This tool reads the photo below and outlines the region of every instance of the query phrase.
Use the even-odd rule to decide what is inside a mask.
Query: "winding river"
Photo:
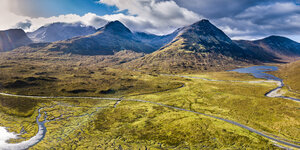
[[[55,97],[39,96],[35,96],[17,95],[5,93],[0,93],[0,95],[16,97],[36,98],[45,99],[69,99],[71,98],[90,99],[107,100],[116,101],[115,108],[122,101],[130,101],[148,103],[165,107],[177,110],[189,112],[201,115],[226,122],[235,125],[262,136],[273,141],[295,148],[300,149],[300,145],[294,144],[295,143],[299,143],[297,140],[292,143],[289,141],[270,136],[264,133],[247,126],[234,121],[219,117],[198,112],[177,107],[149,101],[137,99],[110,98],[92,97]],[[269,81],[229,81],[232,82],[240,82],[255,83],[270,82],[274,82],[278,83],[278,87],[265,94],[270,97],[275,97],[287,99],[299,102],[300,100],[295,98],[280,96],[279,91],[284,85],[282,79],[276,77],[270,74],[265,73],[265,72],[278,70],[278,68],[273,66],[256,66],[252,67],[245,68],[230,70],[241,73],[249,73],[257,78],[266,79]],[[41,115],[42,117],[41,110],[45,107],[41,107],[38,112],[40,112],[36,119],[38,126],[38,132],[35,136],[28,140],[20,143],[5,143],[0,145],[0,149],[6,150],[20,150],[27,149],[35,145],[41,141],[44,137],[47,131],[45,126],[45,122],[47,122],[46,117],[46,112],[45,115],[44,121],[39,122]],[[184,76],[172,75],[166,75],[169,76],[176,76],[186,78],[191,78],[204,80],[216,82],[219,81],[225,81],[223,80],[215,80],[203,78],[195,77]]]
[[[300,99],[290,97],[282,96],[282,94],[280,92],[281,89],[283,88],[284,84],[283,80],[273,75],[265,73],[268,72],[273,71],[277,71],[278,69],[278,67],[272,66],[255,66],[251,67],[243,68],[232,70],[231,71],[242,73],[246,73],[251,74],[255,77],[257,78],[269,80],[276,82],[277,82],[278,86],[278,87],[265,94],[265,96],[270,97],[277,98],[281,98],[295,101],[300,102]]]
[[[45,107],[41,107],[38,111],[39,114],[38,115],[36,118],[36,121],[38,125],[38,131],[36,135],[29,139],[29,140],[18,143],[6,143],[6,141],[2,141],[0,147],[1,150],[24,150],[29,148],[35,145],[41,141],[45,136],[47,131],[45,125],[44,125],[47,120],[46,121],[47,116],[45,112],[44,120],[43,121],[39,121],[42,115],[41,110]],[[8,134],[12,135],[12,133],[8,133],[6,130],[6,134]],[[17,138],[17,136],[12,137],[15,138]],[[3,140],[7,140],[9,139],[5,139]]]

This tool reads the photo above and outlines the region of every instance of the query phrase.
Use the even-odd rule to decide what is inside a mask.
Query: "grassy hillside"
[[[283,89],[283,90],[286,94],[287,95],[294,97],[300,97],[300,75],[299,77],[300,71],[300,61],[296,61],[291,63],[282,65],[279,67],[279,72],[278,70],[275,74],[281,77],[283,80],[285,84],[285,86]]]

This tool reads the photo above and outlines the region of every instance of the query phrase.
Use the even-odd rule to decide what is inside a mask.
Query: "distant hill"
[[[68,53],[87,55],[111,55],[118,51],[125,50],[131,50],[137,52],[150,53],[156,50],[156,47],[145,42],[141,42],[141,38],[139,38],[124,25],[118,21],[110,22],[95,33],[90,35],[72,38],[72,39],[56,42],[49,45],[46,49],[54,51],[62,51]]]
[[[97,31],[94,27],[90,26],[87,26],[80,23],[63,23],[57,22],[59,23],[54,23],[41,27],[38,29],[36,31],[27,33],[28,37],[32,39],[33,41],[38,42],[52,42],[70,39],[71,38],[79,36],[83,36],[95,33]]]
[[[11,30],[0,31],[0,52],[2,52],[12,50],[21,46],[24,46],[29,44],[33,42],[27,37],[27,36],[25,32],[21,29],[9,29]]]
[[[181,72],[191,70],[189,71],[219,70],[223,70],[235,67],[241,65],[251,64],[259,62],[257,57],[250,51],[245,50],[241,48],[237,45],[223,32],[212,24],[207,20],[202,20],[189,26],[182,28],[176,37],[172,41],[172,42],[163,47],[159,50],[140,59],[134,61],[131,65],[135,66],[138,69],[145,69],[154,71],[167,72]]]
[[[243,48],[253,52],[258,56],[265,58],[266,61],[270,61],[271,62],[285,60],[291,59],[295,57],[300,57],[300,43],[298,43],[292,40],[285,37],[277,36],[270,36],[268,37],[260,40],[250,41],[243,40],[237,41],[235,41],[239,46]]]

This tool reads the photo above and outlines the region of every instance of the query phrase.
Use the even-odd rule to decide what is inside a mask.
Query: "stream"
[[[38,125],[38,130],[37,134],[28,140],[18,143],[7,143],[7,140],[12,139],[18,139],[20,134],[11,133],[6,130],[6,128],[2,127],[0,127],[0,150],[25,150],[37,144],[44,139],[44,138],[46,134],[47,130],[44,124],[48,122],[60,120],[63,115],[60,116],[60,117],[49,120],[46,120],[47,116],[47,114],[45,111],[44,114],[45,114],[44,119],[43,121],[39,121],[41,118],[43,113],[41,111],[42,109],[49,108],[53,108],[58,105],[66,107],[82,107],[80,106],[74,106],[66,104],[60,103],[55,105],[50,106],[40,107],[38,110],[38,115],[36,118],[36,122]],[[77,118],[84,117],[89,115],[90,116],[92,115],[100,109],[103,107],[94,107],[97,109],[91,113],[87,113],[79,116],[73,116],[65,118],[66,119],[73,117],[71,118]]]
[[[46,132],[45,122],[47,122],[46,118],[47,116],[45,111],[44,121],[39,121],[42,115],[41,110],[45,107],[41,107],[38,111],[39,114],[38,115],[36,118],[36,121],[38,125],[38,131],[36,135],[29,139],[29,140],[18,143],[7,143],[6,140],[12,139],[10,138],[17,139],[18,137],[18,135],[13,133],[9,133],[6,129],[0,134],[4,134],[3,133],[10,136],[2,138],[0,142],[1,143],[0,148],[2,150],[24,150],[29,148],[35,145],[41,141],[45,136]]]
[[[284,86],[284,84],[283,80],[273,75],[272,75],[265,72],[276,71],[278,70],[278,67],[272,66],[255,66],[251,67],[243,68],[231,70],[232,71],[240,73],[246,73],[251,74],[255,77],[257,78],[269,80],[277,82],[278,85],[279,86],[269,92],[265,94],[265,96],[275,98],[281,98],[295,101],[300,102],[300,99],[290,97],[282,96],[282,92],[281,94],[280,91]]]

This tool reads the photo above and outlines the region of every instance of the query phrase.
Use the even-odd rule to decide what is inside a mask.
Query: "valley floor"
[[[38,132],[38,126],[36,120],[39,108],[43,107],[41,119],[46,118],[45,126],[47,130],[45,137],[30,149],[48,149],[52,148],[79,149],[208,149],[280,149],[277,145],[282,145],[250,131],[225,121],[209,117],[213,116],[233,121],[252,128],[266,135],[299,146],[300,136],[300,115],[299,111],[300,103],[280,98],[269,98],[264,95],[276,87],[276,83],[268,82],[229,82],[230,80],[249,81],[256,81],[260,80],[249,75],[232,72],[221,72],[190,74],[185,75],[189,76],[219,80],[229,80],[216,82],[194,78],[184,78],[176,76],[169,76],[115,68],[110,58],[94,58],[62,57],[66,59],[50,57],[45,60],[32,59],[35,57],[22,58],[18,61],[17,57],[12,59],[1,59],[0,66],[0,78],[1,92],[13,94],[16,96],[0,95],[0,127],[6,127],[9,132],[21,133],[18,139],[9,140],[14,143],[28,140]],[[138,99],[147,101],[147,103],[139,101],[128,101],[128,99]],[[15,95],[32,95],[42,97],[24,97]],[[106,97],[105,99],[87,98],[88,97]],[[174,107],[189,111],[183,111]],[[113,97],[117,99],[108,99]],[[282,144],[286,147],[290,146]]]

